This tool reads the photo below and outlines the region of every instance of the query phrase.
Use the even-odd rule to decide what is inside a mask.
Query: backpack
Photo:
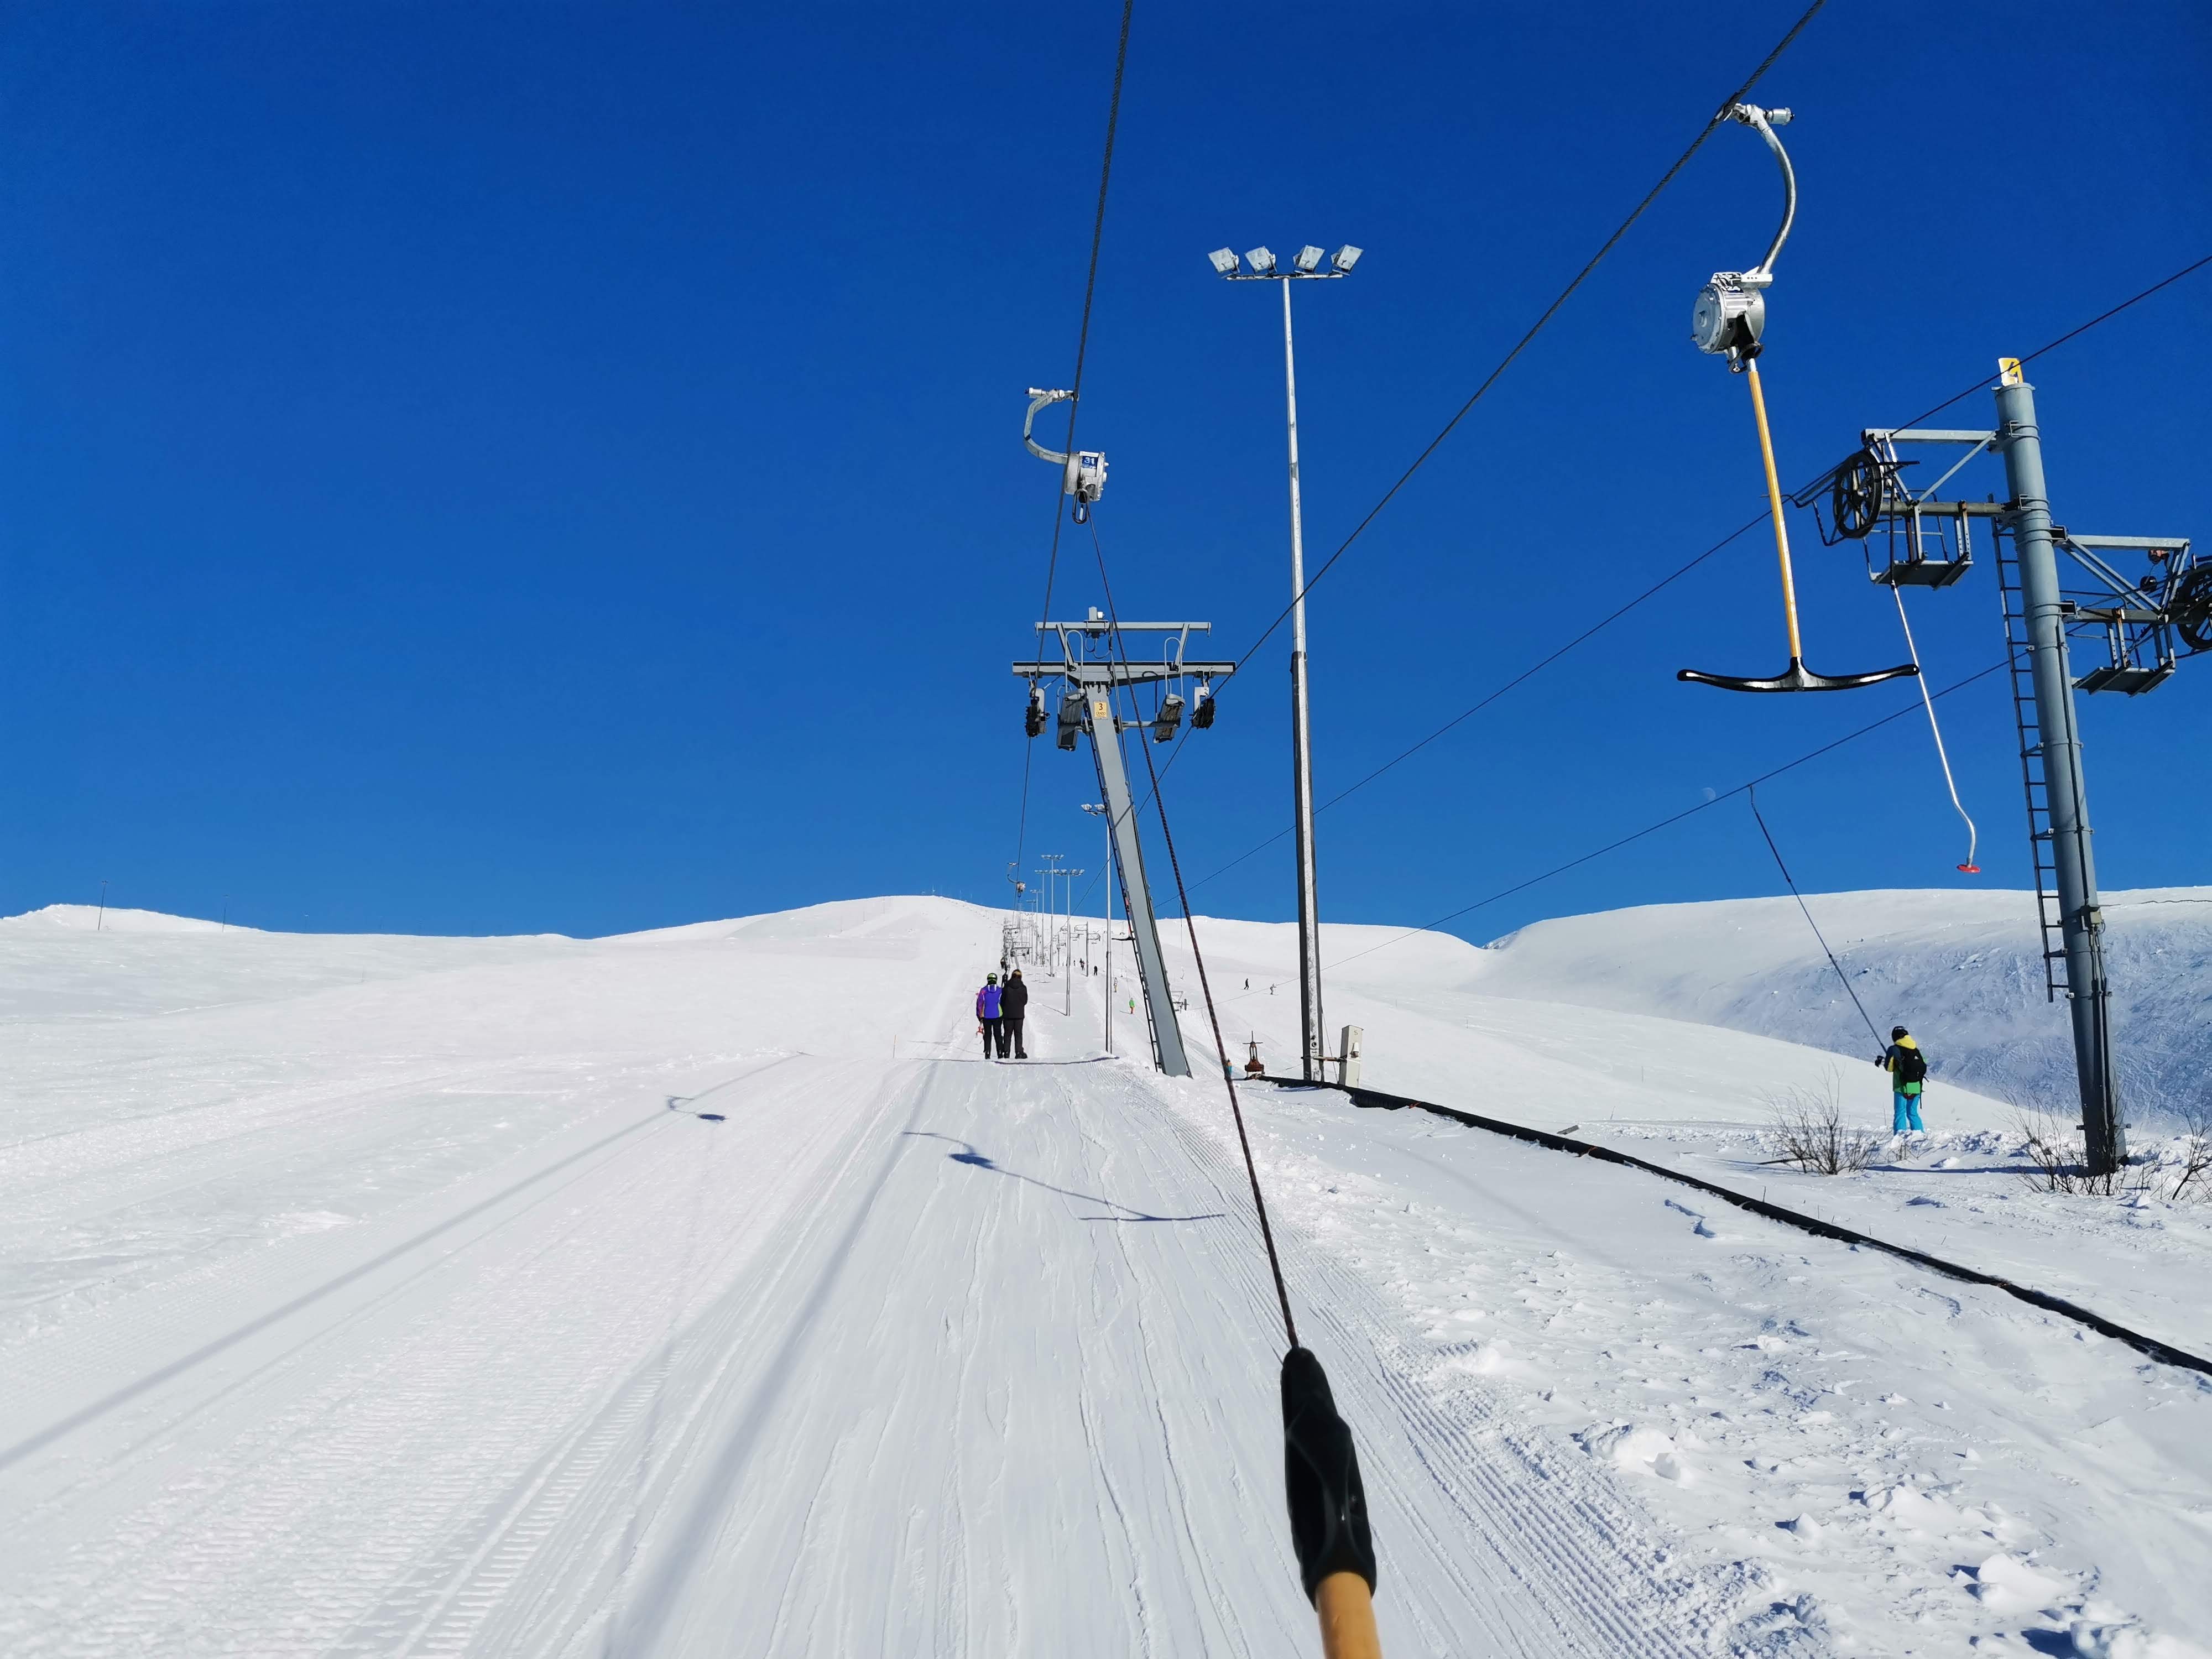
[[[1928,1073],[1927,1060],[1917,1048],[1899,1044],[1895,1050],[1894,1078],[1899,1084],[1923,1082]]]

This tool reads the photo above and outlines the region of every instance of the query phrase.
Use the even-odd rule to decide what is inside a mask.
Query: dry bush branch
[[[1789,1164],[1807,1172],[1829,1176],[1863,1172],[1887,1143],[1887,1137],[1847,1124],[1843,1104],[1841,1073],[1832,1067],[1820,1085],[1802,1085],[1765,1097],[1769,1113],[1768,1139],[1779,1151],[1775,1162]]]
[[[2130,1163],[2100,1175],[2088,1171],[2084,1139],[2079,1127],[2047,1112],[2022,1112],[2016,1123],[2030,1166],[2021,1176],[2035,1191],[2079,1196],[2116,1197],[2154,1190],[2156,1176],[2153,1167]]]
[[[2175,1159],[2160,1163],[2156,1172],[2162,1182],[2170,1182],[2165,1195],[2171,1200],[2212,1198],[2212,1103],[2198,1103],[2184,1107],[2180,1114],[2182,1127]]]

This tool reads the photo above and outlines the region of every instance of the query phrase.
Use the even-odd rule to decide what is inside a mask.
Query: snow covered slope
[[[1026,1066],[979,1062],[968,997],[996,955],[999,915],[945,901],[881,898],[607,940],[299,938],[53,910],[0,924],[0,1648],[10,1654],[1286,1654],[1316,1650],[1284,1536],[1274,1368],[1282,1338],[1220,1085],[1098,1055],[1105,980],[1039,981]],[[2186,1656],[2211,1620],[2212,1389],[2046,1314],[1699,1202],[1663,1182],[1321,1093],[1255,1090],[1249,1110],[1298,1317],[1358,1434],[1376,1519],[1386,1652],[1501,1656],[2051,1652]],[[1465,990],[1484,957],[1454,940],[1422,939],[1346,964],[1331,991],[1409,1093],[1476,1087],[1537,1117],[1747,1135],[1767,1090],[1825,1077],[1833,1058],[1753,1034]],[[1200,922],[1218,991],[1271,1044],[1285,1001],[1264,989],[1286,930]],[[2203,1267],[2181,1206],[2140,1211],[2173,1277]],[[1948,1091],[1960,1118],[2003,1109]]]
[[[1866,1025],[1838,981],[1794,900],[1782,897],[1637,908],[1539,922],[1495,943],[1464,984],[1489,994],[1644,1013],[1730,1027],[1862,1056],[1871,1049]],[[2004,1099],[2074,1112],[2076,1088],[2065,1011],[2047,1002],[2032,893],[1911,890],[1808,895],[1808,906],[1880,1032],[1902,1022],[1921,1036],[1938,1077]],[[2212,1103],[2212,888],[2145,890],[2106,895],[2107,957],[2124,1101],[2131,1118],[2152,1127],[2184,1104]]]

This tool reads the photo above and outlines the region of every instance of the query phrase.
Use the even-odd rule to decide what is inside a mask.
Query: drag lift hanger
[[[1023,434],[1024,444],[1031,453],[1062,467],[1063,494],[1074,498],[1073,520],[1079,525],[1089,521],[1091,507],[1102,496],[1107,473],[1107,459],[1101,452],[1078,452],[1069,455],[1043,448],[1032,436],[1033,421],[1041,410],[1056,402],[1073,399],[1075,394],[1071,390],[1049,390],[1032,387]]]
[[[1748,271],[1716,273],[1698,295],[1693,315],[1692,337],[1701,351],[1727,356],[1732,371],[1747,376],[1763,461],[1779,565],[1790,659],[1786,672],[1771,678],[1754,678],[1715,674],[1692,669],[1679,670],[1678,679],[1743,692],[1790,692],[1854,689],[1918,673],[1915,665],[1833,677],[1814,673],[1804,665],[1786,523],[1761,384],[1756,364],[1765,316],[1765,293],[1773,282],[1773,265],[1792,228],[1796,208],[1796,187],[1791,163],[1772,128],[1790,121],[1790,111],[1737,103],[1721,116],[1755,128],[1778,161],[1785,193],[1783,220],[1762,262]]]

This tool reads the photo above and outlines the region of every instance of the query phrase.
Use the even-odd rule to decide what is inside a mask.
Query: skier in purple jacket
[[[1003,1051],[1004,1044],[1001,1036],[1001,991],[997,973],[990,973],[976,997],[975,1005],[985,1059],[992,1059],[995,1051]]]

